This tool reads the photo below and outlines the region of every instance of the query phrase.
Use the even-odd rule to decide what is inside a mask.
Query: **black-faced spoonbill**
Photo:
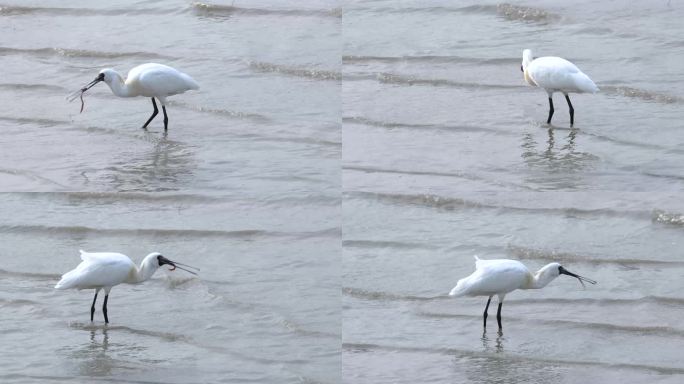
[[[583,280],[596,285],[596,281],[578,275],[568,271],[558,263],[551,263],[543,267],[533,275],[520,261],[504,259],[488,260],[482,260],[475,256],[476,262],[476,271],[469,276],[459,280],[456,286],[450,291],[449,295],[457,297],[464,296],[489,296],[483,316],[485,330],[486,328],[487,312],[492,296],[497,295],[499,299],[497,315],[497,320],[500,332],[502,330],[501,315],[502,303],[506,294],[518,289],[541,289],[562,274],[577,278],[584,287]]]
[[[549,105],[549,112],[547,124],[550,124],[554,111],[552,96],[554,92],[561,92],[564,94],[569,107],[571,127],[574,125],[574,109],[568,95],[570,93],[597,93],[599,89],[592,80],[572,63],[560,57],[542,57],[534,59],[531,50],[524,49],[521,70],[527,83],[532,86],[537,86],[545,89],[548,95]]]
[[[167,97],[183,93],[189,90],[196,90],[200,88],[197,82],[188,75],[168,66],[154,63],[147,63],[135,67],[129,71],[125,81],[120,74],[114,70],[109,68],[101,70],[94,80],[68,97],[71,102],[101,81],[105,82],[116,96],[123,97],[131,97],[142,96],[151,98],[154,109],[152,114],[143,126],[145,129],[158,113],[155,97],[160,101],[164,115],[164,128],[168,130],[168,118],[165,106]]]
[[[91,308],[91,323],[93,320],[97,296],[100,290],[104,288],[105,294],[103,309],[105,323],[109,323],[107,313],[107,305],[109,293],[113,286],[123,283],[134,284],[141,283],[149,279],[161,265],[171,265],[173,271],[178,268],[196,275],[196,273],[182,267],[183,266],[198,270],[197,268],[169,260],[157,252],[151,253],[144,258],[139,268],[132,262],[130,258],[122,254],[105,252],[99,253],[90,253],[80,250],[82,262],[74,269],[64,274],[55,287],[57,289],[96,289],[95,296]]]

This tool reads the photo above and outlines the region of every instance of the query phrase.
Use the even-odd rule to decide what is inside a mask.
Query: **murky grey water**
[[[244,2],[120,1],[90,3],[33,1],[0,6],[0,192],[0,383],[64,382],[407,383],[426,382],[601,383],[682,382],[684,374],[681,345],[684,340],[681,244],[684,225],[684,156],[681,112],[684,101],[684,5],[677,1],[596,3],[533,0],[515,4],[441,1],[267,1]],[[510,293],[504,307],[504,335],[481,331],[482,298],[447,299],[446,294],[459,278],[472,272],[474,254],[484,258],[515,258],[535,269],[553,260],[600,282],[584,290],[574,280],[561,278],[542,290]],[[78,264],[78,249],[120,251],[139,261],[152,250],[203,269],[199,277],[163,270],[143,285],[114,287],[109,302],[110,326],[104,327],[99,309],[94,324],[87,321],[92,291],[53,291],[58,276]],[[147,99],[116,99],[104,85],[90,90],[82,115],[78,103],[66,104],[64,97],[107,66],[122,72],[150,60],[169,64],[193,76],[203,89],[171,98],[169,134],[164,134],[160,116],[147,132],[139,128],[152,111]],[[553,127],[546,126],[547,102],[543,91],[525,86],[519,68],[522,49],[570,58],[600,86],[600,94],[573,96],[575,127],[570,130],[566,105],[558,94]]]
[[[345,4],[343,22],[343,373],[344,381],[358,383],[569,383],[598,382],[607,383],[682,382],[684,363],[680,350],[684,337],[681,315],[684,310],[682,241],[684,169],[682,110],[684,103],[684,26],[684,4],[677,1],[634,2],[569,2],[534,0],[513,4],[441,1],[361,1]],[[473,254],[483,258],[518,258],[534,270],[551,261],[560,261],[570,269],[600,281],[584,291],[575,279],[560,278],[541,291],[522,291],[509,294],[503,308],[504,334],[498,337],[494,321],[483,338],[481,320],[486,298],[445,298],[458,279],[474,270]],[[571,59],[600,86],[600,94],[571,96],[575,107],[575,129],[569,129],[567,106],[558,94],[552,130],[545,125],[548,105],[545,92],[525,86],[520,71],[521,49],[532,48],[537,56],[556,55]]]
[[[0,58],[3,70],[0,82],[0,189],[0,297],[0,383],[58,382],[237,383],[331,383],[340,381],[340,116],[340,13],[335,2],[250,2],[246,7],[178,1],[134,1],[80,2],[23,1],[0,5]],[[88,320],[93,291],[53,291],[58,277],[78,264],[78,249],[120,251],[138,262],[155,249],[176,260],[201,267],[199,279],[182,272],[158,272],[153,279],[139,286],[115,286],[109,299],[110,326],[104,327],[99,306],[94,325]],[[139,129],[152,111],[149,99],[118,99],[102,84],[86,93],[84,113],[79,114],[80,103],[67,104],[64,96],[91,80],[101,68],[112,67],[124,73],[143,62],[164,62],[193,76],[202,90],[170,98],[168,135],[164,135],[161,117],[152,122],[149,133]]]

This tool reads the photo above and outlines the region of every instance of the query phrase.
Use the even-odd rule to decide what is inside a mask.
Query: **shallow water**
[[[350,1],[343,9],[343,378],[354,383],[470,382],[475,383],[603,383],[682,382],[684,371],[680,350],[684,335],[680,320],[684,304],[681,280],[684,264],[681,256],[684,160],[681,112],[684,98],[682,3],[665,1],[644,3],[528,1],[514,4],[436,1],[381,1]],[[447,298],[448,291],[474,268],[473,254],[483,258],[517,258],[534,270],[554,260],[600,282],[583,290],[575,279],[560,278],[542,290],[509,293],[503,307],[503,335],[496,334],[495,305],[491,307],[488,332],[482,335],[482,314],[487,298]],[[572,60],[602,88],[597,95],[570,95],[575,108],[575,128],[570,129],[566,102],[557,94],[553,126],[545,125],[548,109],[545,92],[525,86],[520,71],[521,51],[531,47],[536,56],[557,55]]]
[[[4,66],[0,87],[0,187],[0,272],[0,383],[58,382],[234,383],[332,383],[340,381],[340,122],[340,14],[335,1],[304,5],[288,2],[252,2],[246,7],[173,1],[52,2],[47,0],[0,5],[0,58]],[[143,285],[114,287],[108,301],[110,325],[104,328],[99,301],[94,324],[88,320],[93,291],[53,291],[60,275],[79,264],[78,250],[124,252],[137,263],[152,250],[202,269],[197,279],[181,271],[160,272]],[[193,76],[202,90],[169,98],[169,134],[164,134],[161,114],[146,131],[139,129],[153,111],[149,99],[118,99],[102,84],[85,93],[85,110],[79,115],[80,102],[66,103],[65,95],[91,81],[102,67],[112,67],[123,73],[143,62],[163,62]]]
[[[278,383],[518,383],[680,383],[684,377],[681,355],[684,259],[680,257],[684,219],[684,135],[680,127],[684,93],[683,6],[674,0],[648,3],[533,0],[522,3],[370,0],[300,2],[265,0],[247,2],[117,1],[108,2],[34,1],[0,5],[0,192],[0,383],[64,382],[171,383],[235,382]],[[541,291],[518,291],[507,296],[503,310],[504,334],[497,334],[492,316],[486,334],[481,329],[482,298],[449,299],[445,294],[475,267],[473,257],[519,259],[534,270],[553,260],[600,283],[583,289],[574,279],[560,278]],[[79,263],[78,249],[120,251],[138,262],[152,250],[202,269],[199,277],[164,270],[142,285],[114,287],[109,302],[110,325],[104,326],[99,306],[94,324],[88,318],[93,291],[54,291],[59,276]],[[103,84],[85,95],[85,111],[64,97],[90,81],[102,67],[111,67],[123,72],[143,62],[163,62],[190,74],[203,88],[169,99],[169,133],[163,132],[161,116],[146,131],[139,128],[152,112],[149,100],[115,98]],[[576,127],[570,128],[566,104],[557,94],[553,125],[546,125],[547,101],[543,91],[525,86],[519,69],[522,49],[570,58],[602,88],[597,95],[572,95]]]

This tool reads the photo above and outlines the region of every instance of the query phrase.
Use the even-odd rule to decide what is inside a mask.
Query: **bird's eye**
[[[523,73],[524,71],[522,64],[520,68]]]

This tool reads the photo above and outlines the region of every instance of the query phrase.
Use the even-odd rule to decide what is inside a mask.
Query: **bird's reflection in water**
[[[75,372],[80,376],[93,377],[103,377],[115,375],[125,371],[129,372],[140,368],[139,363],[147,348],[136,343],[126,342],[126,338],[114,327],[99,325],[79,323],[72,323],[69,327],[87,332],[78,332],[75,337],[78,344],[71,346],[65,347],[58,353],[65,356],[69,362],[74,365]]]
[[[563,130],[552,127],[547,130],[547,139],[541,149],[534,134],[529,132],[523,134],[522,141],[520,146],[522,151],[521,156],[530,169],[545,171],[541,175],[535,173],[530,181],[555,184],[565,188],[576,186],[581,183],[581,171],[591,167],[599,158],[594,155],[586,152],[578,151],[576,142],[579,130],[577,129]],[[568,132],[567,135],[560,132]]]
[[[465,374],[468,383],[488,384],[493,383],[518,383],[522,384],[537,383],[560,383],[560,375],[553,365],[533,358],[529,359],[524,358],[525,353],[517,346],[513,345],[514,353],[506,352],[507,343],[510,350],[510,344],[500,331],[488,333],[485,331],[481,336],[482,352],[477,351],[466,357],[460,356],[454,360],[454,369],[458,371],[459,377]]]
[[[166,132],[161,135],[157,132],[144,130],[142,138],[148,143],[148,147],[142,151],[137,150],[133,153],[124,154],[108,167],[101,176],[105,178],[107,183],[119,191],[154,191],[177,190],[187,183],[192,177],[197,166],[194,153],[191,147],[182,142],[168,139]]]
[[[78,369],[80,374],[86,376],[105,376],[112,375],[112,370],[121,365],[108,355],[108,351],[110,347],[109,335],[106,327],[93,327],[89,332],[89,342],[76,350],[72,354],[72,358],[79,361]]]
[[[482,342],[484,352],[488,352],[503,353],[504,351],[504,343],[505,339],[501,330],[496,332],[496,338],[493,340],[488,336],[486,330],[483,333],[481,340]],[[492,347],[492,342],[494,343]]]
[[[95,346],[96,348],[100,348],[104,351],[108,350],[109,341],[109,337],[106,326],[101,329],[103,337],[101,342],[97,340],[96,341],[95,335],[96,337],[96,329],[91,329],[90,334],[91,346]]]

